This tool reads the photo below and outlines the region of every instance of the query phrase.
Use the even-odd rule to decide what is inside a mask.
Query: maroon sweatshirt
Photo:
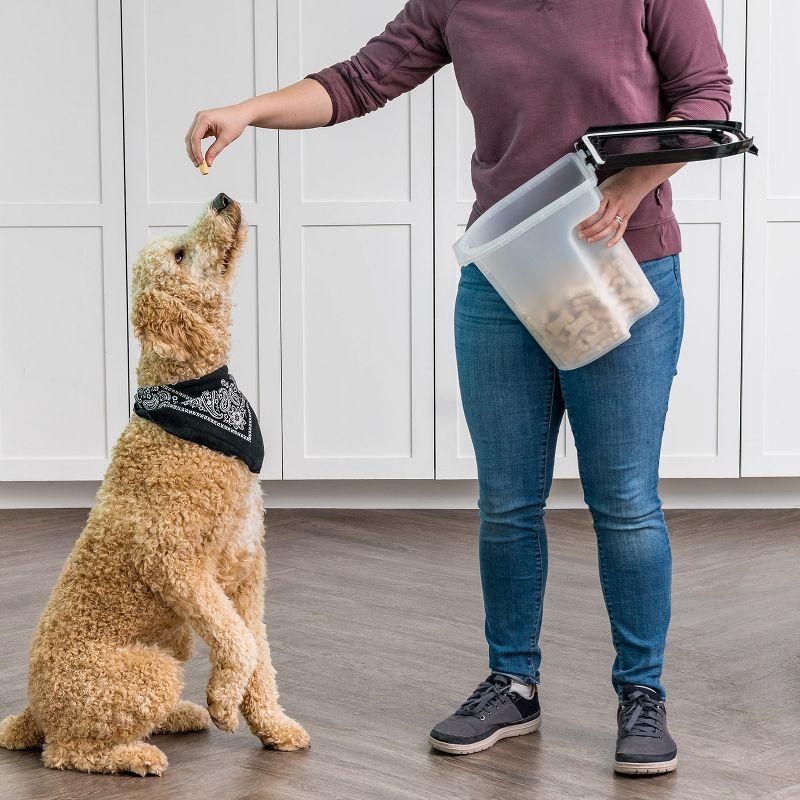
[[[730,109],[730,79],[725,58],[705,0],[410,0],[394,21],[350,59],[309,76],[320,82],[331,95],[334,110],[331,124],[341,123],[377,109],[421,83],[452,60],[460,89],[475,121],[476,149],[472,159],[472,178],[477,197],[469,224],[493,204],[572,149],[574,143],[589,126],[656,121],[672,116],[687,119],[726,120]],[[670,183],[666,182],[646,197],[630,220],[625,239],[640,262],[680,252],[680,232],[672,211]]]

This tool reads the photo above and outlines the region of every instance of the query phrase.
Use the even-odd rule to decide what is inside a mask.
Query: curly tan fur
[[[207,728],[210,719],[224,731],[236,730],[240,709],[252,732],[267,746],[288,751],[308,746],[308,735],[281,709],[263,621],[263,511],[259,480],[241,461],[173,436],[147,420],[133,416],[115,446],[111,462],[86,525],[66,563],[39,622],[30,651],[27,710],[0,722],[0,746],[12,749],[43,747],[43,763],[53,768],[112,773],[161,774],[168,764],[162,751],[141,740],[155,732],[182,732]],[[154,240],[141,253],[134,267],[132,321],[143,349],[137,375],[141,386],[172,382],[208,373],[226,363],[228,357],[232,277],[246,234],[237,203],[218,213],[209,206],[183,236]],[[207,688],[208,711],[181,699],[183,664],[191,654],[195,633],[210,647],[211,670]]]

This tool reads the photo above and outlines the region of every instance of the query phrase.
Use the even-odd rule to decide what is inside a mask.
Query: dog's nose
[[[214,199],[211,204],[214,209],[219,213],[223,212],[232,202],[231,198],[224,193],[219,193]]]

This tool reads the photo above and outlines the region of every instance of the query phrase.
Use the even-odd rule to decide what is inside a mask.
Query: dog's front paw
[[[299,723],[283,714],[270,724],[269,732],[259,734],[259,739],[265,747],[283,751],[296,751],[310,747],[310,736]]]
[[[238,712],[236,708],[231,708],[224,704],[212,702],[208,706],[208,710],[212,721],[217,728],[226,732],[235,732],[239,724],[238,716]]]
[[[215,726],[221,730],[228,732],[234,732],[239,726],[238,702],[236,697],[230,697],[233,693],[223,687],[209,685],[206,694],[209,714]]]

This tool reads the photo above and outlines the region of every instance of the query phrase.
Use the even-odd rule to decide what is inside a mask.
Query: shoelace
[[[491,681],[481,682],[476,689],[455,713],[461,715],[480,715],[483,711],[488,709],[490,713],[493,708],[497,707],[505,702],[511,681],[504,676],[495,675]]]
[[[656,738],[661,737],[663,730],[663,706],[660,701],[656,700],[645,694],[635,694],[628,700],[621,704],[622,711],[625,722],[623,732],[628,735]]]

